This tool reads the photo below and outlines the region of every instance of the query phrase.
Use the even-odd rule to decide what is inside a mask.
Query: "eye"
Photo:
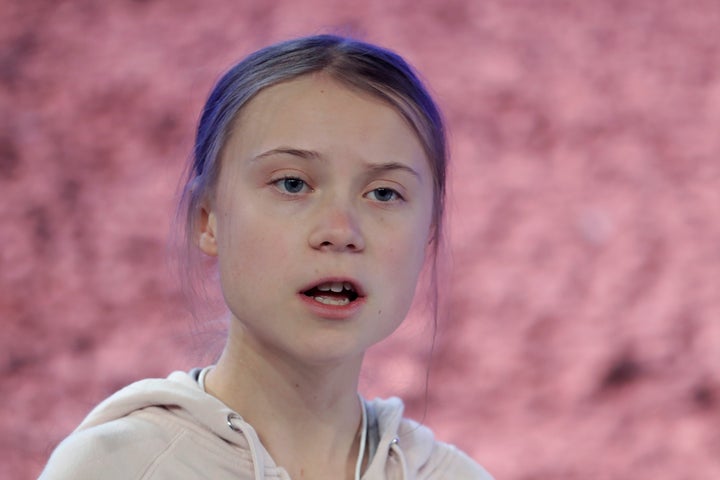
[[[278,189],[284,193],[291,194],[298,194],[310,189],[305,181],[301,179],[294,177],[283,177],[272,182]]]
[[[394,201],[403,200],[403,198],[396,190],[389,188],[385,187],[381,187],[373,190],[368,193],[369,196],[375,200],[381,202],[390,202]]]

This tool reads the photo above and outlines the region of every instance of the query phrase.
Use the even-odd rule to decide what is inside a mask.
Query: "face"
[[[432,226],[433,181],[427,158],[415,133],[394,108],[366,93],[353,90],[319,73],[265,88],[242,109],[223,151],[219,181],[201,213],[199,246],[206,254],[217,256],[222,290],[234,323],[242,332],[241,341],[271,354],[289,356],[300,361],[319,363],[361,357],[365,350],[394,331],[407,314],[424,261]]]

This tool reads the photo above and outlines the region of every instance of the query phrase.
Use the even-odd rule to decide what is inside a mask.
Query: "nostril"
[[[320,247],[331,247],[336,245],[336,243],[331,241],[325,241],[321,242]],[[343,246],[347,249],[355,250],[359,247],[354,243],[348,243]],[[340,246],[343,243],[339,243]]]

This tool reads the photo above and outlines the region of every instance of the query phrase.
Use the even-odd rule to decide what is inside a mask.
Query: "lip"
[[[323,304],[307,296],[302,293],[298,293],[301,302],[309,308],[310,312],[319,317],[330,320],[344,320],[352,317],[358,313],[365,303],[365,297],[360,297],[346,305],[329,305]]]
[[[321,318],[332,320],[342,320],[350,318],[357,314],[362,308],[366,301],[366,294],[361,284],[357,281],[351,278],[335,277],[329,277],[314,281],[301,289],[297,294],[303,304],[309,309],[312,314]],[[323,304],[306,295],[303,293],[321,284],[331,282],[347,282],[352,284],[358,296],[355,300],[345,305],[331,305]]]

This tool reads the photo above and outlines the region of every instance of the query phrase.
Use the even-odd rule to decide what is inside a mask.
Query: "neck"
[[[362,412],[357,390],[362,357],[332,362],[322,365],[305,363],[264,348],[240,328],[231,328],[228,343],[217,365],[208,375],[206,381],[207,390],[237,412],[254,427],[264,446],[279,465],[287,469],[293,478],[320,478],[332,471],[335,478],[352,478],[359,447],[358,433],[362,418]]]

